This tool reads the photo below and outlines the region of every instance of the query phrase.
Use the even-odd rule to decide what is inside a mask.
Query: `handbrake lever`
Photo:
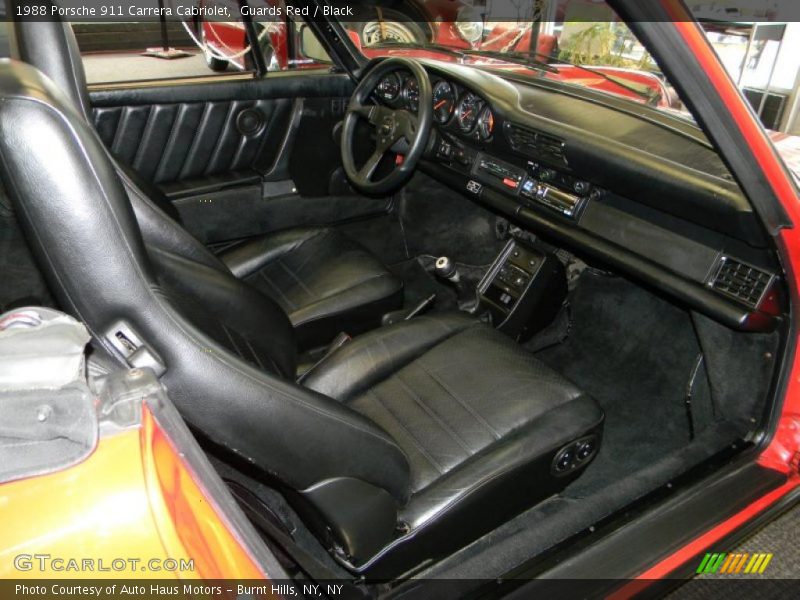
[[[426,298],[422,301],[410,312],[405,316],[404,321],[408,321],[421,314],[427,310],[434,302],[436,298],[436,294],[435,293],[430,296]]]

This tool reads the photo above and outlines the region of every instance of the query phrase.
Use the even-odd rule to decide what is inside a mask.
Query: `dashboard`
[[[784,304],[779,265],[751,206],[704,134],[695,125],[645,107],[621,106],[548,82],[516,81],[479,68],[430,60],[420,60],[431,78],[435,132],[431,148],[419,166],[423,172],[550,241],[597,260],[665,292],[682,303],[738,330],[765,331],[775,327]],[[410,73],[400,70],[383,77],[375,92],[381,102],[391,107],[417,112],[420,99],[418,83]]]

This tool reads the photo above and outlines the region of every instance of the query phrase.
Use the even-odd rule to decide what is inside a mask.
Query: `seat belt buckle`
[[[161,358],[136,332],[126,321],[116,321],[105,335],[106,339],[131,368],[150,368],[158,378],[167,370]]]

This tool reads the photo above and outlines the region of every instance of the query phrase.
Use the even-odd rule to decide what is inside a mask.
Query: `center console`
[[[562,263],[553,255],[530,247],[513,238],[505,247],[478,285],[478,293],[481,306],[489,310],[495,327],[516,340],[523,342],[552,322],[563,305],[567,292],[566,274]]]

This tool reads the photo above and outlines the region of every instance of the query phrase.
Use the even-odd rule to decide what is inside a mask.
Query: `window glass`
[[[223,21],[199,16],[179,17],[175,15],[162,21],[132,22],[72,22],[83,58],[89,84],[95,84],[160,80],[167,79],[214,77],[256,72],[254,59],[243,18],[252,19],[258,39],[257,51],[263,58],[267,71],[284,71],[325,67],[332,62],[314,34],[299,19],[288,15],[282,0],[252,0],[243,17],[236,2],[236,8],[228,8],[228,14],[236,16],[238,20]],[[230,5],[226,0],[206,1],[208,7]]]
[[[521,77],[546,78],[592,89],[687,116],[677,96],[665,80],[656,63],[630,30],[603,0],[560,0],[547,3],[540,0],[522,0],[501,2],[478,1],[455,8],[451,3],[429,2],[419,7],[414,3],[394,3],[391,8],[363,8],[359,19],[344,24],[353,40],[368,57],[387,55],[417,55],[422,51],[428,57],[504,71]]]

